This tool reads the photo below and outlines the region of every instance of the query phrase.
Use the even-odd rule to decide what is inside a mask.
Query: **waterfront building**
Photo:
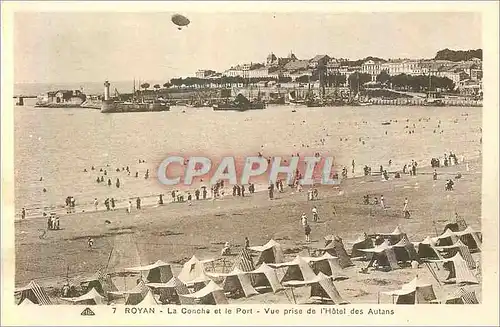
[[[327,55],[316,55],[316,56],[309,60],[308,68],[315,69],[322,66],[324,67],[328,65],[326,64],[332,59]]]
[[[199,78],[206,78],[211,76],[215,74],[216,74],[216,72],[212,70],[207,70],[199,69],[195,74],[196,77]]]

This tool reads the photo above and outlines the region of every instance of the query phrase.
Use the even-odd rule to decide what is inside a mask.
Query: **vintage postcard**
[[[365,325],[401,324],[498,325],[498,3],[463,1],[442,3],[384,2],[134,2],[2,3],[2,325],[152,325]]]

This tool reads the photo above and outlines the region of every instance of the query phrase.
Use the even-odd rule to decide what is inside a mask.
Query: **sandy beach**
[[[105,267],[117,235],[130,235],[138,250],[142,265],[161,260],[172,263],[174,275],[193,254],[202,259],[218,259],[211,269],[219,272],[231,270],[235,256],[220,257],[220,252],[224,243],[231,242],[233,254],[238,254],[246,236],[252,245],[261,245],[272,239],[281,244],[288,260],[299,254],[313,255],[316,249],[324,246],[324,236],[332,234],[341,236],[349,253],[353,242],[364,233],[391,233],[397,225],[407,234],[412,242],[422,241],[425,237],[441,234],[446,223],[453,221],[457,212],[471,227],[481,230],[481,160],[469,161],[469,172],[461,165],[437,168],[438,180],[433,182],[431,168],[419,169],[417,176],[402,175],[402,178],[382,182],[380,176],[368,176],[344,180],[339,188],[319,186],[319,199],[307,202],[307,191],[298,193],[288,187],[273,200],[269,200],[266,192],[259,192],[242,198],[227,195],[221,200],[194,201],[190,207],[185,203],[170,203],[168,198],[163,206],[146,207],[128,214],[122,209],[110,212],[103,211],[79,213],[61,216],[61,231],[46,231],[45,219],[32,219],[16,222],[16,286],[21,286],[34,279],[54,293],[54,287],[59,289],[67,277],[76,284],[81,277],[88,277],[101,267]],[[360,267],[366,267],[367,262],[355,261],[355,267],[346,268],[345,273],[350,279],[334,282],[341,295],[350,303],[391,303],[391,297],[377,293],[393,290],[417,276],[434,284],[438,298],[457,287],[453,285],[439,286],[425,266],[421,265],[418,270],[408,268],[387,272],[370,270],[368,274],[359,274]],[[249,303],[301,303],[308,298],[308,286],[295,290],[292,297],[289,290],[272,294],[264,294],[235,301]],[[311,220],[311,209],[314,205],[318,208],[320,221],[312,224],[311,243],[306,244],[299,218],[304,211]],[[363,204],[363,195],[384,196],[387,208]],[[449,193],[444,190],[445,180],[454,177],[459,171],[463,178],[455,179],[455,189]],[[409,199],[410,220],[403,217],[402,210],[405,197]],[[87,248],[87,237],[92,237],[96,243],[91,251]],[[480,298],[480,285],[473,287]],[[447,277],[444,270],[440,268],[441,278]],[[473,254],[477,261],[481,254]]]

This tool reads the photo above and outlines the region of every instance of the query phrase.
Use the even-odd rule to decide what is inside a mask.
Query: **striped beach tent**
[[[21,292],[21,298],[19,302],[21,303],[26,299],[28,299],[35,304],[44,305],[50,305],[52,304],[50,299],[44,290],[44,289],[39,286],[35,281],[30,281],[30,283],[24,287],[16,289],[15,292]]]
[[[467,290],[463,288],[459,288],[454,294],[446,299],[445,304],[479,304],[475,291],[471,290]]]
[[[471,227],[469,226],[464,230],[456,233],[464,244],[468,246],[469,250],[473,252],[480,252],[482,243],[481,239],[482,237],[481,232],[476,231]]]
[[[238,269],[245,272],[249,272],[255,270],[255,268],[252,257],[251,257],[250,253],[247,248],[243,248],[235,262],[234,267],[233,265],[233,270],[237,268]]]
[[[476,263],[471,254],[468,247],[465,245],[459,240],[452,245],[437,247],[438,250],[442,250],[448,254],[444,257],[446,258],[450,258],[454,256],[457,252],[459,252],[464,260],[466,261],[469,268],[470,269],[475,269],[476,267]]]
[[[472,272],[468,267],[466,261],[462,257],[458,251],[453,258],[448,259],[444,259],[444,268],[450,272],[447,278],[448,281],[452,280],[458,284],[463,283],[467,283],[478,284],[479,282]]]

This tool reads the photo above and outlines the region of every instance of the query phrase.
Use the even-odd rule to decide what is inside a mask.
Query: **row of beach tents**
[[[172,264],[160,260],[146,266],[118,267],[117,262],[127,262],[126,256],[130,256],[131,248],[130,243],[127,249],[114,249],[108,260],[108,267],[100,270],[90,277],[79,281],[88,290],[85,294],[75,297],[62,297],[63,301],[75,304],[95,305],[113,303],[123,303],[131,305],[174,304],[228,304],[228,298],[248,297],[267,292],[277,292],[294,288],[306,286],[310,286],[310,296],[305,303],[347,304],[333,283],[348,278],[343,270],[354,265],[352,260],[365,260],[369,262],[367,266],[388,271],[404,267],[403,263],[414,262],[425,263],[439,284],[440,280],[430,264],[442,263],[449,274],[444,282],[462,284],[475,284],[479,283],[472,269],[479,269],[471,254],[481,249],[482,234],[468,226],[461,231],[448,228],[439,236],[433,238],[429,237],[420,242],[414,243],[410,242],[406,234],[397,226],[393,232],[370,235],[364,235],[354,243],[349,257],[341,238],[332,235],[325,237],[325,246],[319,249],[322,254],[318,256],[296,256],[293,260],[286,262],[281,245],[273,239],[261,246],[243,248],[230,272],[220,272],[210,271],[210,265],[214,260],[201,260],[194,256],[184,264],[179,274],[175,277],[172,271]],[[438,303],[476,303],[475,294],[463,288],[458,289],[456,297],[438,301],[432,289],[432,284],[427,284],[416,278],[398,290],[387,293],[397,298],[396,304]],[[16,290],[20,296],[19,305],[32,304],[47,305],[52,303],[44,290],[32,280],[27,286]],[[251,252],[259,254],[255,265]],[[114,260],[114,267],[109,265]]]

